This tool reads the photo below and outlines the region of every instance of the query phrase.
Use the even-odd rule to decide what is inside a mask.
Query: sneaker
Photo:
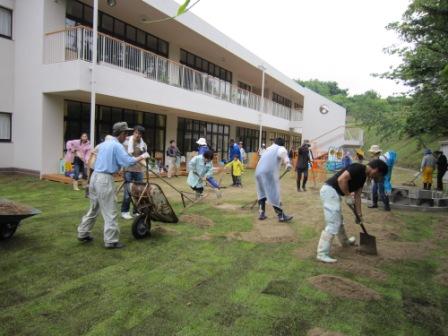
[[[267,215],[266,217],[265,212],[261,212],[259,215],[258,219],[260,220],[264,220],[267,219]]]
[[[85,236],[87,237],[80,237],[76,238],[79,240],[77,241],[84,242],[89,242],[93,241],[94,238],[90,236]]]
[[[116,242],[112,243],[107,243],[105,244],[105,248],[110,249],[119,249],[124,247],[126,246],[122,243],[120,242]]]
[[[133,217],[129,212],[122,212],[121,215],[122,218],[126,220],[130,220],[134,218]]]

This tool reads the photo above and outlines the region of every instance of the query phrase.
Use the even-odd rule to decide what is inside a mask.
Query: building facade
[[[301,139],[311,139],[319,150],[362,141],[362,133],[345,128],[346,110],[329,100],[301,86],[193,14],[187,13],[174,20],[162,20],[175,14],[179,5],[172,0],[117,0],[115,6],[110,7],[106,0],[100,0],[96,77],[96,101],[95,140],[96,144],[109,133],[114,122],[125,120],[132,126],[141,123],[147,130],[145,138],[153,155],[163,156],[170,140],[175,139],[183,153],[196,150],[195,141],[203,136],[222,160],[227,157],[229,140],[233,138],[243,142],[247,152],[257,151],[260,125],[263,140],[268,146],[272,138],[284,137],[288,147],[300,145]],[[93,0],[0,0],[0,170],[20,170],[42,175],[58,171],[59,161],[63,156],[65,142],[90,130],[90,89],[91,85]],[[261,93],[263,73],[265,78],[263,98]]]

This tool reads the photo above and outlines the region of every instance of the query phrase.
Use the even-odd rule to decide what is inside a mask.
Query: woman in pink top
[[[67,152],[65,157],[65,161],[72,163],[74,168],[73,190],[79,190],[78,186],[79,174],[81,172],[84,179],[87,179],[86,167],[92,148],[90,143],[88,137],[87,133],[83,133],[80,139],[73,140],[67,141],[66,146]]]

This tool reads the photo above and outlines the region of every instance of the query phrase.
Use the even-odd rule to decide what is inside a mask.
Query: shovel
[[[359,252],[370,255],[377,255],[376,237],[368,234],[368,233],[361,219],[357,213],[355,208],[354,205],[348,204],[347,203],[348,207],[352,210],[356,219],[356,223],[360,225],[363,231],[364,232],[360,232],[360,241]]]

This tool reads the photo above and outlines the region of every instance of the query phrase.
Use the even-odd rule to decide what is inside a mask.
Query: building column
[[[165,156],[165,162],[167,162],[166,151],[170,145],[170,141],[174,139],[177,143],[177,127],[178,119],[177,115],[171,114],[171,113],[166,115],[166,130],[165,149],[166,149],[164,154]]]
[[[59,162],[62,157],[63,159],[64,137],[64,100],[62,97],[47,95],[43,94],[42,115],[42,155],[41,174],[57,173],[59,169]]]

